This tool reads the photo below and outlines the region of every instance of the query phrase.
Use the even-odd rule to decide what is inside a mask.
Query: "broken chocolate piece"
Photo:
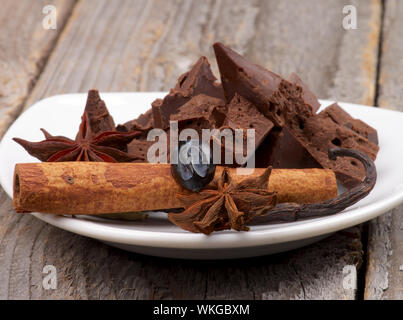
[[[143,114],[142,114],[137,118],[133,120],[127,122],[122,125],[118,125],[116,128],[117,131],[126,132],[130,131],[143,130],[147,130],[151,128],[152,128],[153,124],[152,109],[149,109],[148,111]]]
[[[254,151],[258,148],[270,131],[275,125],[267,118],[251,103],[241,96],[235,93],[234,97],[228,105],[228,111],[226,120],[225,125],[232,129],[240,129],[244,130],[243,153],[246,156],[247,141],[246,136],[246,129],[255,129],[255,146]]]
[[[138,124],[139,125],[143,127],[143,128],[147,128],[151,127],[153,123],[152,124],[153,119],[152,116],[152,111],[150,108],[148,111],[143,114],[142,114],[136,119],[135,120]]]
[[[283,79],[279,76],[259,66],[253,64],[232,50],[217,42],[214,47],[227,102],[237,93],[255,104],[264,115],[274,122],[276,127],[265,142],[270,144],[266,155],[257,154],[257,159],[262,158],[275,167],[299,167],[307,165],[312,166],[320,166],[334,170],[344,185],[349,186],[355,185],[363,180],[364,174],[363,166],[353,160],[349,160],[344,158],[335,164],[328,159],[327,154],[328,150],[334,146],[360,150],[374,160],[379,148],[373,143],[364,138],[367,129],[363,130],[363,125],[358,123],[353,124],[349,121],[351,128],[340,124],[336,121],[326,114],[314,115],[313,110],[315,104],[300,80],[294,75],[290,75],[292,83]],[[360,130],[364,132],[360,134],[354,132]]]
[[[360,183],[365,175],[364,167],[357,161],[346,158],[341,158],[336,162],[328,160],[328,150],[335,147],[339,147],[357,150],[365,154],[374,161],[376,158],[379,147],[372,142],[348,128],[340,125],[336,122],[327,113],[321,113],[306,120],[303,127],[296,130],[295,127],[291,130],[297,139],[307,150],[316,161],[324,168],[331,169],[336,173],[336,177],[341,181],[344,186],[350,188]]]
[[[205,117],[204,116],[200,116],[198,117],[188,118],[180,120],[178,120],[178,129],[179,135],[183,129],[193,129],[198,133],[199,137],[200,141],[201,140],[202,134],[202,129],[209,129],[211,128],[211,124],[209,120]]]
[[[320,164],[317,162],[286,126],[282,128],[273,128],[262,144],[256,151],[256,167],[264,167],[271,166],[274,168],[281,168],[285,169],[296,168],[321,168]]]
[[[359,119],[355,119],[338,105],[337,103],[334,103],[319,113],[331,118],[332,120],[338,124],[346,127],[350,129],[372,142],[378,145],[378,138],[377,131],[373,128]]]
[[[190,71],[180,77],[176,85],[164,99],[158,99],[153,102],[152,109],[137,119],[122,126],[127,131],[147,127],[163,128],[170,135],[169,120],[178,120],[179,132],[187,128],[193,128],[201,135],[203,129],[225,128],[234,129],[256,128],[256,167],[272,166],[276,168],[309,168],[322,167],[334,170],[341,181],[347,188],[353,186],[361,181],[364,176],[363,167],[354,160],[344,158],[335,163],[328,160],[327,153],[328,149],[336,146],[351,149],[356,149],[364,153],[374,160],[378,151],[376,130],[359,120],[353,118],[336,104],[328,107],[319,114],[315,114],[320,105],[316,97],[296,74],[292,73],[287,81],[280,76],[248,61],[237,53],[217,42],[214,47],[223,85],[223,88],[216,82],[206,58],[200,58]],[[147,132],[146,129],[129,147],[129,151],[134,152],[133,148],[140,143],[146,144],[145,139]],[[212,142],[220,144],[222,153],[221,157],[224,161],[225,146],[221,138],[213,137]],[[141,156],[145,158],[144,152]]]
[[[224,99],[224,96],[222,88],[220,84],[216,83],[216,79],[212,73],[208,61],[206,57],[201,57],[193,66],[191,70],[180,76],[176,85],[163,100],[158,99],[152,103],[152,110],[154,121],[154,127],[165,129],[169,127],[170,116],[177,113],[179,108],[187,102],[193,97],[200,94],[204,94],[208,96],[217,98]]]
[[[300,117],[305,118],[309,117],[313,115],[312,109],[309,105],[305,103],[302,97],[302,88],[285,80],[278,75],[260,66],[251,63],[236,52],[220,43],[215,43],[214,48],[215,52],[227,103],[231,101],[236,92],[251,102],[267,117],[277,126],[282,127],[286,120]]]
[[[236,93],[242,96],[256,105],[263,114],[268,116],[270,111],[270,103],[269,99],[275,92],[278,88],[282,79],[280,76],[248,61],[236,52],[220,43],[216,43],[213,45],[220,73],[225,96],[227,103],[230,103]],[[275,124],[281,123],[281,119],[276,119]]]
[[[219,164],[235,167],[242,165],[242,163],[237,163],[237,160],[242,159],[247,156],[252,156],[274,126],[274,124],[267,118],[251,103],[241,96],[236,93],[231,101],[227,106],[227,114],[224,122],[218,134],[219,135],[213,134],[211,142],[212,143],[211,148],[214,149],[218,146],[221,150],[221,163]],[[255,139],[253,149],[248,151],[247,129],[254,129]],[[238,151],[234,148],[235,139],[237,136],[236,130],[238,129],[242,130],[242,149]],[[226,163],[226,152],[232,154],[232,163]],[[231,136],[227,136],[224,132],[225,129],[232,131]],[[238,157],[236,152],[240,153],[241,158]]]
[[[226,116],[225,113],[226,108],[223,100],[202,94],[192,97],[192,98],[177,110],[177,113],[172,115],[170,120],[174,120],[178,121],[178,129],[179,133],[183,130],[189,128],[194,129],[198,132],[200,140],[202,137],[202,129],[208,129],[221,127]],[[154,142],[146,141],[147,134],[147,130],[129,145],[129,153],[137,158],[141,157],[145,161],[147,161],[146,157],[148,149]],[[137,128],[138,124],[134,119],[128,128],[132,129]],[[170,129],[166,129],[169,142]],[[162,99],[157,99],[154,103],[162,102]],[[169,143],[167,152],[169,160]],[[127,130],[125,126],[122,126],[122,130]]]
[[[301,87],[302,89],[302,96],[304,100],[307,104],[311,106],[313,113],[316,113],[320,107],[320,103],[315,95],[296,73],[291,73],[289,76],[288,81]]]
[[[177,113],[171,115],[170,120],[183,121],[187,119],[191,119],[203,117],[207,119],[210,123],[210,128],[218,128],[222,126],[226,117],[226,107],[223,100],[205,95],[204,94],[200,94],[191,98],[189,101],[179,108]]]
[[[171,91],[167,97],[166,95],[166,105],[170,107],[170,109],[172,105],[172,110],[168,112],[168,109],[166,113],[167,118],[165,119],[164,119],[162,107],[163,103],[163,99],[156,99],[156,100],[152,102],[152,109],[154,128],[159,128],[164,129],[168,127],[167,120],[169,124],[169,119],[172,113],[178,112],[177,111],[177,107],[185,103],[188,100],[181,98],[183,97],[177,97],[177,100]],[[171,103],[170,102],[169,104],[170,100],[174,100]],[[169,107],[165,107],[166,110]]]

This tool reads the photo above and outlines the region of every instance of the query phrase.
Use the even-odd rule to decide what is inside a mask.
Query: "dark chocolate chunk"
[[[152,109],[149,109],[148,111],[143,114],[142,114],[137,118],[133,120],[129,121],[122,125],[119,125],[117,128],[118,131],[128,131],[143,130],[147,130],[153,127],[153,118]]]
[[[136,130],[144,131],[142,130],[147,131],[153,127],[153,118],[152,109],[150,109],[143,114],[142,114],[137,118],[133,120],[127,122],[123,124],[119,124],[116,128],[117,131],[125,132],[132,131],[138,131]]]
[[[378,145],[378,137],[376,129],[373,128],[359,119],[355,119],[338,105],[337,103],[334,103],[319,113],[330,117],[335,122],[350,129],[372,142]]]
[[[241,157],[252,156],[274,126],[274,124],[267,118],[251,103],[241,96],[236,93],[231,101],[227,106],[227,116],[219,134],[223,133],[223,129],[230,129],[232,132],[232,140],[228,141],[221,136],[213,136],[212,143],[220,147],[221,149],[221,165],[238,166],[242,165],[242,163],[237,163],[238,158],[236,152],[237,151],[234,145],[236,134],[236,129],[242,129],[242,139],[243,137],[242,145],[243,149],[239,151],[242,152]],[[247,129],[253,129],[255,136],[255,143],[252,150],[247,153]],[[225,156],[226,152],[232,153],[233,163],[225,163]]]
[[[246,149],[247,145],[246,140],[246,129],[255,129],[255,151],[263,141],[270,131],[275,125],[267,118],[251,103],[241,96],[236,93],[231,101],[228,105],[228,109],[227,118],[225,124],[229,127],[233,129],[244,129],[244,148]]]
[[[309,88],[301,79],[297,74],[293,73],[292,72],[289,76],[288,81],[301,87],[302,89],[302,96],[304,100],[307,104],[311,106],[313,113],[316,113],[320,107],[320,103],[315,95]]]
[[[318,114],[316,112],[320,105],[316,97],[296,74],[291,74],[288,81],[278,75],[250,62],[232,50],[217,42],[214,46],[223,86],[217,84],[206,57],[201,57],[191,69],[180,77],[176,85],[164,99],[158,99],[153,102],[151,110],[118,128],[127,131],[142,128],[144,133],[129,145],[129,152],[146,161],[147,150],[154,142],[145,141],[147,134],[146,128],[163,128],[170,136],[169,120],[177,120],[179,133],[188,128],[196,129],[201,139],[203,129],[225,128],[236,129],[255,129],[256,167],[272,166],[276,168],[312,168],[321,167],[334,170],[339,180],[347,187],[351,187],[361,182],[365,174],[363,165],[354,159],[343,158],[336,161],[328,160],[328,150],[337,147],[357,150],[375,160],[378,151],[376,130],[359,120],[353,118],[336,104],[330,106]],[[222,164],[229,165],[224,163],[225,147],[221,138],[213,138],[210,143],[220,143]],[[244,148],[247,139],[244,135]]]
[[[251,63],[236,52],[220,43],[215,43],[214,46],[215,53],[227,102],[231,101],[236,92],[251,102],[267,117],[277,126],[282,127],[288,119],[296,117],[308,117],[313,115],[312,109],[309,105],[305,103],[302,97],[302,88],[285,80],[278,75],[257,65]]]
[[[223,100],[216,98],[207,96],[203,94],[199,94],[191,99],[182,106],[178,108],[177,113],[172,115],[170,120],[178,120],[178,133],[187,128],[195,129],[198,133],[201,140],[202,136],[202,129],[216,128],[221,127],[225,119],[226,108]],[[146,129],[144,133],[129,145],[129,154],[146,159],[147,150],[154,142],[146,141],[147,133]],[[140,125],[134,120],[118,128],[122,130],[132,130]],[[170,129],[166,129],[168,142],[169,141]],[[162,102],[159,98],[155,103]],[[169,155],[169,144],[168,146],[168,157]]]
[[[188,119],[192,119],[202,117],[206,118],[210,123],[210,128],[218,128],[222,126],[224,121],[226,117],[226,107],[224,101],[220,99],[208,96],[203,94],[200,94],[194,97],[193,97],[186,103],[179,108],[177,113],[171,115],[170,120],[176,120],[180,121]]]
[[[360,135],[344,126],[341,126],[325,113],[321,113],[306,120],[303,128],[292,132],[298,140],[307,150],[316,161],[324,168],[331,169],[336,173],[336,177],[343,183],[343,185],[349,188],[354,186],[361,182],[365,175],[364,167],[358,162],[354,160],[346,158],[339,159],[338,161],[330,161],[328,158],[328,150],[335,147],[338,147],[357,150],[365,154],[373,160],[375,160],[379,149],[377,145]]]
[[[303,168],[321,168],[320,164],[316,161],[306,149],[287,127],[286,125],[282,128],[273,128],[262,144],[256,151],[256,167],[266,167],[271,166],[274,168],[279,168],[290,169],[294,168],[298,169]]]
[[[314,115],[312,110],[315,106],[304,87],[295,76],[291,76],[292,83],[261,67],[253,64],[232,50],[217,42],[214,46],[223,86],[227,101],[237,93],[255,104],[265,116],[272,120],[277,127],[268,137],[262,147],[266,146],[266,150],[260,151],[256,153],[259,163],[263,159],[276,167],[302,167],[319,165],[325,168],[333,169],[343,184],[349,187],[361,182],[364,172],[362,165],[353,160],[341,159],[337,162],[333,162],[328,159],[328,150],[333,147],[340,147],[359,150],[374,160],[378,150],[378,146],[362,136],[368,131],[368,138],[370,130],[348,120],[352,129],[337,122],[343,123],[342,119],[335,121],[327,114]],[[336,118],[343,116],[340,111]],[[357,130],[363,131],[358,135]],[[267,153],[262,156],[260,152]]]
[[[223,90],[221,84],[216,83],[216,78],[213,74],[211,70],[210,65],[206,57],[202,56],[196,62],[189,71],[185,73],[180,76],[176,85],[175,84],[174,90],[182,93],[186,97],[191,97],[200,94],[204,94],[209,96],[218,98],[223,99],[224,97]]]
[[[163,100],[159,99],[153,102],[152,107],[155,128],[167,129],[169,125],[169,120],[171,115],[177,113],[179,108],[187,102],[193,97],[200,94],[204,94],[208,96],[217,98],[224,99],[224,96],[222,88],[220,84],[216,83],[216,79],[211,71],[209,62],[206,57],[201,57],[193,66],[191,70],[180,76],[176,85]]]
[[[215,52],[225,96],[227,103],[230,103],[236,93],[242,96],[256,105],[263,114],[267,116],[269,113],[270,104],[269,99],[277,90],[282,80],[280,76],[248,61],[236,52],[220,43],[215,43],[213,47]],[[279,119],[275,122],[277,123],[282,120]]]
[[[153,120],[154,128],[160,128],[164,129],[168,127],[169,119],[171,114],[176,113],[179,106],[185,103],[187,100],[182,97],[173,95],[172,90],[165,98],[165,104],[167,107],[165,107],[166,117],[167,117],[165,120],[163,113],[162,107],[163,103],[163,99],[157,99],[152,102],[152,108]],[[173,109],[168,111],[168,106],[171,108]]]
[[[179,135],[183,129],[192,129],[196,130],[199,135],[199,139],[201,140],[202,136],[202,129],[209,129],[211,128],[211,124],[209,120],[205,117],[203,116],[198,116],[200,117],[189,118],[178,120],[178,129]]]
[[[134,120],[136,123],[144,128],[148,128],[152,126],[153,125],[152,110],[153,109],[149,109],[148,111],[143,114],[141,114],[138,118]]]

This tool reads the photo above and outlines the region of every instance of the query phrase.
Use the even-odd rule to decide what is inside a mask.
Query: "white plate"
[[[403,157],[403,148],[400,147],[403,139],[403,113],[341,102],[342,107],[354,117],[361,119],[378,130],[380,149],[376,162],[378,178],[375,188],[368,197],[341,213],[332,216],[285,224],[252,226],[250,232],[222,231],[208,236],[186,232],[171,224],[163,213],[152,213],[145,222],[116,221],[82,216],[74,218],[48,214],[32,213],[36,217],[60,228],[82,235],[97,239],[115,246],[131,251],[158,256],[195,259],[218,259],[248,257],[285,251],[314,242],[334,232],[369,220],[395,207],[403,201],[403,168],[401,164]],[[38,128],[44,128],[54,135],[64,135],[74,139],[80,122],[86,99],[86,94],[71,94],[51,97],[38,102],[21,115],[8,130],[0,145],[0,181],[7,194],[12,198],[12,180],[15,163],[38,162],[11,138],[18,137],[32,141],[39,141],[44,138]],[[101,95],[116,123],[121,123],[134,118],[147,110],[154,99],[166,95],[161,93],[105,93]],[[322,101],[323,106],[330,105],[330,101]]]

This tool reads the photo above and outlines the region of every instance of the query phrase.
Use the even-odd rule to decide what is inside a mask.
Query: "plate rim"
[[[330,233],[347,228],[372,219],[394,208],[403,202],[403,189],[386,198],[387,199],[352,209],[354,214],[348,211],[331,216],[311,219],[304,221],[278,224],[276,228],[272,228],[247,232],[225,231],[208,235],[185,232],[178,228],[178,232],[167,232],[144,230],[132,230],[124,228],[111,227],[106,220],[102,224],[92,221],[64,216],[58,216],[50,214],[30,213],[35,217],[58,228],[95,239],[122,244],[149,247],[188,249],[216,249],[250,247],[281,243],[309,238]],[[44,103],[52,99],[58,99],[70,96],[84,95],[87,93],[71,93],[47,97],[35,103],[17,118],[4,135],[0,143],[0,154],[3,149],[4,142],[8,136],[8,132],[13,128],[22,114],[33,112]],[[147,95],[163,96],[167,92],[100,92],[101,95]],[[2,175],[0,175],[0,182],[6,193],[13,198]],[[402,115],[403,113],[397,111],[377,108],[378,112],[398,113]],[[322,106],[327,106],[335,101],[319,99]],[[337,102],[341,105],[345,104],[362,107],[363,105],[346,102]],[[366,208],[370,206],[370,211]],[[365,106],[371,108],[377,107]]]

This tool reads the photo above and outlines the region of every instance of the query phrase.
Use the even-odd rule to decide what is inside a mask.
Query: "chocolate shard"
[[[329,160],[328,155],[328,150],[335,147],[339,147],[361,151],[374,161],[376,158],[379,147],[374,143],[368,140],[347,127],[340,125],[331,117],[325,113],[321,113],[306,120],[302,128],[291,130],[296,138],[307,150],[316,161],[324,168],[331,169],[336,173],[336,177],[340,180],[345,187],[350,188],[360,183],[365,176],[365,171],[361,163],[349,158],[341,158],[336,161]]]
[[[280,76],[246,60],[246,59],[231,49],[225,46],[221,43],[216,43],[213,45],[220,73],[225,96],[227,103],[230,103],[236,93],[242,96],[256,105],[262,113],[266,115],[269,113],[270,103],[268,99],[277,91],[281,81],[282,80]]]
[[[377,130],[373,128],[359,119],[355,119],[343,109],[336,103],[335,103],[325,108],[325,109],[319,113],[324,116],[329,117],[335,122],[340,125],[344,126],[348,128],[367,139],[372,142],[378,145],[378,137]]]
[[[177,83],[174,88],[175,91],[181,92],[184,96],[189,97],[194,96],[200,94],[205,94],[212,97],[223,98],[223,92],[222,88],[220,84],[216,83],[216,78],[213,74],[209,63],[207,57],[201,56],[196,62],[189,71],[185,73],[180,76]]]
[[[143,130],[148,130],[152,128],[153,126],[153,118],[152,109],[149,109],[149,110],[135,119],[127,122],[123,124],[118,125],[116,128],[117,131],[126,132],[130,131]]]
[[[157,99],[152,102],[152,108],[153,120],[154,128],[159,128],[164,129],[168,128],[168,124],[171,114],[176,113],[179,106],[183,105],[187,100],[180,96],[173,93],[171,88],[170,92],[165,98],[165,104],[163,99]],[[162,106],[164,102],[164,107]]]
[[[273,122],[264,116],[254,105],[244,98],[236,93],[231,101],[228,105],[228,109],[227,118],[225,122],[225,125],[233,129],[242,129],[244,133],[244,139],[243,144],[244,148],[243,152],[246,156],[247,141],[246,136],[246,129],[254,129],[255,135],[255,144],[253,152],[259,147],[274,126]]]
[[[288,81],[292,83],[301,87],[302,89],[302,96],[304,100],[307,104],[311,106],[313,113],[316,113],[320,107],[320,103],[315,95],[296,73],[291,73],[289,76]]]
[[[135,118],[136,123],[144,128],[148,128],[152,126],[153,125],[152,120],[153,122],[152,115],[152,109],[149,109],[148,111],[143,114],[141,114],[136,120]]]
[[[224,96],[222,88],[220,84],[216,83],[216,79],[211,70],[210,65],[206,57],[200,57],[190,70],[180,76],[176,85],[163,100],[158,99],[152,103],[152,110],[154,122],[154,127],[165,129],[169,127],[170,115],[177,113],[179,108],[187,102],[193,97],[200,94],[204,94],[208,96],[217,98],[224,99]]]
[[[269,133],[275,125],[259,111],[254,105],[244,98],[236,93],[231,101],[227,106],[227,111],[225,120],[220,128],[219,135],[213,134],[211,142],[211,148],[214,149],[218,147],[221,151],[221,165],[236,167],[244,164],[237,162],[241,159],[248,160],[248,157],[254,155],[256,151]],[[254,131],[255,142],[250,151],[248,148],[247,129]],[[235,144],[237,135],[236,129],[240,129],[242,134],[242,149],[239,150],[235,148]],[[226,162],[226,153],[232,154],[232,162]],[[230,130],[229,132],[225,132],[224,130]]]
[[[282,127],[288,119],[295,117],[308,117],[313,115],[312,109],[309,105],[305,103],[302,97],[302,88],[287,81],[278,75],[260,66],[254,64],[250,62],[236,52],[220,43],[215,43],[214,48],[220,73],[226,99],[228,104],[237,92],[252,103],[267,117],[277,126]]]
[[[224,121],[226,110],[224,100],[208,96],[203,94],[199,94],[194,97],[191,97],[188,101],[178,108],[174,114],[170,115],[170,120],[174,120],[178,121],[178,127],[179,133],[183,130],[188,128],[195,129],[198,133],[201,140],[202,129],[208,129],[220,127]],[[144,130],[144,133],[130,144],[128,153],[147,162],[147,154],[148,148],[155,142],[151,141],[146,141],[148,129],[153,128],[150,126]],[[119,130],[124,131],[130,131],[142,126],[146,122],[142,122],[136,119],[118,127]],[[158,99],[153,102],[153,105],[159,106],[163,103],[163,99]],[[144,119],[151,113],[151,109],[137,119]],[[166,130],[169,142],[170,129],[166,128]],[[167,152],[169,158],[169,144]]]
[[[115,131],[115,124],[113,119],[109,113],[106,106],[104,101],[100,97],[98,90],[93,89],[88,92],[87,100],[85,108],[85,112],[87,113],[89,122],[90,129],[92,134],[95,135],[99,134],[100,132],[109,131]]]
[[[197,118],[202,117],[206,118],[210,123],[210,128],[218,128],[222,126],[226,117],[226,108],[225,104],[223,100],[218,98],[208,96],[204,94],[200,94],[194,97],[193,97],[186,103],[179,108],[177,113],[171,115],[170,120],[184,121],[184,120]]]
[[[269,134],[256,152],[256,167],[266,167],[271,166],[274,168],[293,169],[308,168],[321,168],[321,166],[312,156],[307,150],[288,128],[286,125],[282,128],[274,128]]]
[[[211,129],[211,124],[209,120],[206,117],[202,116],[194,116],[196,117],[178,120],[178,133],[180,134],[183,130],[188,129],[193,129],[198,133],[199,139],[201,142],[202,136],[202,130],[205,129]]]

